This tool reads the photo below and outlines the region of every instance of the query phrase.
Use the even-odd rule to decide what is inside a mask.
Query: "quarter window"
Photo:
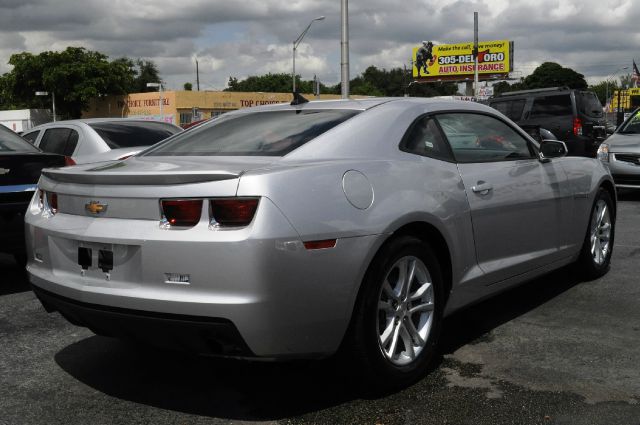
[[[448,148],[440,132],[434,119],[428,116],[425,116],[418,119],[412,126],[404,138],[401,144],[401,150],[420,155],[446,160],[452,159]]]
[[[46,129],[39,146],[43,151],[68,156],[72,156],[78,143],[79,135],[75,130],[68,128],[54,128],[52,129]]]
[[[487,115],[468,113],[437,114],[437,119],[452,149],[457,162],[485,162],[524,159],[532,158],[533,156],[528,140],[502,121]]]

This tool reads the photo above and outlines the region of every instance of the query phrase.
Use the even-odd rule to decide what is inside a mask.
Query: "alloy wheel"
[[[412,363],[420,354],[425,347],[431,330],[434,317],[434,289],[431,277],[425,264],[418,258],[414,256],[405,256],[397,260],[389,270],[384,279],[378,298],[378,308],[377,329],[379,346],[387,360],[397,366],[403,366]]]
[[[591,253],[594,263],[600,266],[605,262],[610,250],[610,241],[612,225],[611,222],[611,217],[607,203],[603,199],[599,199],[594,209],[591,221],[590,231]]]

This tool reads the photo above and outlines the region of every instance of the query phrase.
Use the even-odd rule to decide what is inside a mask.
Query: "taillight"
[[[573,121],[573,131],[574,135],[579,136],[581,136],[583,133],[583,129],[581,120],[577,117],[575,117]]]
[[[200,221],[203,201],[201,200],[162,200],[161,203],[162,214],[163,216],[161,226],[193,227]]]
[[[65,166],[77,165],[76,164],[76,163],[71,157],[67,156],[65,156]]]
[[[246,226],[252,221],[256,211],[259,202],[259,198],[230,198],[228,199],[218,199],[210,200],[211,225],[216,227],[231,226]]]
[[[58,197],[57,193],[47,192],[46,193],[47,203],[50,211],[52,214],[56,214],[58,210]]]

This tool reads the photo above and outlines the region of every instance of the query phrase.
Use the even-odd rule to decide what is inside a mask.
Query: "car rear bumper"
[[[31,283],[37,289],[80,304],[133,311],[228,321],[237,329],[250,352],[260,357],[274,358],[326,356],[336,351],[348,326],[354,301],[374,244],[380,239],[375,236],[339,238],[334,249],[306,250],[299,236],[279,210],[266,199],[261,205],[252,224],[244,229],[225,231],[209,231],[206,226],[189,230],[161,230],[157,221],[143,220],[98,218],[58,214],[49,218],[27,212],[26,232],[29,261],[27,267]],[[105,272],[98,267],[97,260],[100,249],[113,252],[113,270]],[[93,250],[93,264],[83,271],[78,259],[80,247]],[[129,316],[119,316],[117,329],[107,329],[104,333],[117,335],[126,331]],[[98,330],[102,329],[84,309],[76,321]],[[189,275],[188,284],[169,281],[168,274]],[[75,317],[65,303],[65,315]]]
[[[243,357],[250,357],[254,356],[234,325],[226,319],[160,313],[111,307],[103,305],[84,303],[68,298],[60,296],[32,285],[33,291],[48,312],[58,311],[73,324],[89,328],[97,334],[138,341],[161,348],[186,351],[209,355]]]

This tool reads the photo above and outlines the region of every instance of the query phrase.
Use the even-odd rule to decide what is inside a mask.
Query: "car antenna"
[[[310,102],[309,101],[309,100],[303,97],[298,91],[294,91],[293,94],[293,99],[291,103],[289,104],[293,106],[302,104]]]

